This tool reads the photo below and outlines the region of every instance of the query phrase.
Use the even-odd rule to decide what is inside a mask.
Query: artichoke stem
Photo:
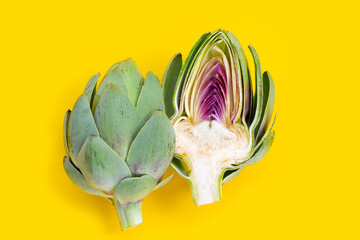
[[[128,204],[123,206],[116,200],[115,206],[118,218],[120,223],[121,229],[123,231],[127,229],[138,225],[142,223],[143,221],[142,217],[141,204],[143,202],[139,202]]]
[[[211,166],[202,164],[203,165],[193,165],[189,178],[190,178],[192,195],[196,206],[208,204],[221,200],[221,182],[219,179],[221,174],[216,171]]]

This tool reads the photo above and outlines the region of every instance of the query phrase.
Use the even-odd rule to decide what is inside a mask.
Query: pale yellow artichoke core
[[[176,143],[175,154],[187,159],[191,165],[195,164],[206,164],[211,165],[220,170],[229,167],[233,164],[237,164],[245,161],[249,154],[251,147],[249,134],[243,126],[239,125],[232,125],[226,126],[222,123],[217,121],[205,121],[195,124],[190,120],[185,117],[181,117],[174,123],[174,127],[176,135]]]
[[[248,158],[251,148],[251,141],[247,130],[242,125],[232,125],[226,126],[222,123],[217,121],[205,121],[195,124],[190,120],[185,117],[181,117],[174,123],[174,127],[176,135],[176,139],[175,156],[186,160],[189,165],[189,177],[192,187],[192,194],[196,205],[201,205],[211,203],[221,199],[221,191],[222,175],[226,169],[233,168],[233,164],[237,164],[243,162]]]

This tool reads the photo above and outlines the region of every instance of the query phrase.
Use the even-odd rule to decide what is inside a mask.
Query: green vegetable
[[[190,182],[193,198],[196,205],[211,203],[220,200],[222,184],[234,178],[243,167],[254,163],[262,159],[268,151],[274,139],[272,128],[275,118],[271,124],[275,96],[273,80],[268,72],[262,74],[258,56],[255,50],[250,46],[255,65],[255,95],[253,89],[248,68],[248,62],[238,40],[232,33],[219,30],[211,34],[207,33],[200,38],[190,52],[183,66],[180,53],[174,56],[167,69],[163,81],[163,89],[167,115],[171,117],[176,135],[176,141],[175,158],[172,162],[172,166],[179,174]]]
[[[144,80],[137,66],[133,60],[129,59],[111,66],[96,91],[96,86],[99,74],[92,77],[86,86],[83,93],[76,102],[72,110],[66,113],[64,123],[64,138],[67,157],[63,161],[66,172],[71,180],[81,189],[88,193],[105,197],[112,201],[116,209],[122,230],[135,226],[142,223],[141,205],[143,198],[151,192],[169,181],[171,177],[161,182],[161,180],[172,159],[175,145],[175,134],[170,121],[164,112],[165,108],[160,83],[156,76],[150,72]]]

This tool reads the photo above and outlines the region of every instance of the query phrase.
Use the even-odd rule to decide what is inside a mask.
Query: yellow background
[[[248,239],[359,239],[359,102],[359,6],[353,1],[262,1],[125,1],[87,1],[8,1],[0,3],[1,49],[1,163],[0,176],[1,186],[0,239]],[[187,182],[176,175],[170,183],[145,198],[143,205],[144,224],[121,233],[113,206],[102,198],[85,194],[74,186],[63,170],[62,159],[65,154],[62,137],[62,126],[64,114],[73,104],[92,75],[99,72],[103,75],[113,63],[131,57],[136,61],[144,76],[150,69],[161,79],[168,62],[175,53],[182,52],[185,57],[200,35],[220,28],[230,30],[238,37],[244,48],[251,43],[257,50],[264,70],[269,70],[275,80],[277,121],[275,127],[276,139],[268,155],[260,162],[243,170],[234,180],[224,185],[222,202],[195,208]]]

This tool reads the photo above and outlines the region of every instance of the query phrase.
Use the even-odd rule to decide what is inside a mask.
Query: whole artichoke
[[[76,102],[72,110],[66,113],[64,123],[64,137],[66,152],[69,158],[65,157],[63,163],[69,178],[80,188],[86,192],[107,198],[114,203],[122,230],[142,223],[141,205],[143,198],[155,189],[165,184],[170,178],[161,182],[162,177],[169,166],[173,155],[175,143],[175,134],[170,121],[164,112],[164,105],[160,83],[155,75],[149,72],[144,80],[137,66],[133,60],[129,59],[111,66],[96,91],[96,86],[99,73],[92,77],[88,83],[83,93]]]
[[[238,174],[241,169],[262,159],[268,151],[274,139],[273,124],[269,127],[271,121],[274,103],[274,85],[270,74],[266,72],[262,74],[257,53],[251,46],[249,47],[254,59],[255,67],[255,77],[256,86],[254,95],[246,58],[238,40],[232,33],[219,30],[211,34],[207,33],[200,38],[190,52],[183,66],[180,54],[176,55],[169,64],[163,79],[163,90],[167,114],[172,120],[176,135],[175,158],[172,163],[172,167],[191,184],[192,195],[196,205],[211,203],[221,199],[221,192],[222,184],[230,180]]]

